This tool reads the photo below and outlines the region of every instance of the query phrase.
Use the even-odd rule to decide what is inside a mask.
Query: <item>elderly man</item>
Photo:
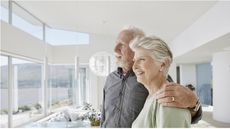
[[[136,77],[133,71],[132,71],[134,52],[130,49],[129,44],[135,37],[139,36],[143,36],[145,35],[143,31],[135,27],[130,27],[122,30],[119,34],[116,43],[115,49],[114,49],[117,62],[118,66],[119,66],[117,70],[109,74],[106,81],[103,91],[103,102],[101,123],[101,127],[113,127],[117,128],[122,127],[130,127],[142,109],[144,105],[147,95],[148,97],[148,92],[143,85],[137,82]],[[202,111],[199,101],[196,95],[192,91],[185,87],[175,83],[170,83],[163,89],[159,92],[157,98],[158,98],[158,102],[165,106],[184,108],[189,108],[191,112],[192,118],[192,123],[196,123],[201,119]],[[172,82],[171,78],[168,76],[168,81]]]

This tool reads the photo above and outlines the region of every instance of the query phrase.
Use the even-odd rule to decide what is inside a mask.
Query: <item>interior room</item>
[[[230,127],[230,105],[229,101],[230,95],[230,48],[230,1],[213,0],[207,1],[161,1],[157,0],[139,1],[124,1],[120,0],[116,1],[82,1],[74,0],[70,1],[60,0],[1,0],[1,36],[0,55],[1,59],[0,70],[1,74],[0,85],[1,98],[0,99],[0,128],[47,128],[83,128],[100,127],[100,123],[103,98],[103,89],[108,75],[117,69],[116,59],[114,53],[115,42],[120,31],[127,26],[135,26],[142,29],[148,35],[156,35],[163,39],[171,49],[173,54],[173,62],[170,67],[169,74],[172,78],[174,82],[184,86],[190,84],[194,86],[196,95],[197,95],[202,106],[203,113],[202,118],[198,123],[192,125],[193,128],[205,128]]]

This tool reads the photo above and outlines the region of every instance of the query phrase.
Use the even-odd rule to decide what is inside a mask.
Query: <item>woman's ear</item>
[[[160,71],[162,72],[165,68],[165,64],[166,66],[165,62],[161,62],[160,67]]]

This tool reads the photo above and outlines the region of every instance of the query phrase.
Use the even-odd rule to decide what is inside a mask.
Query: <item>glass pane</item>
[[[89,44],[89,34],[85,33],[81,33],[72,31],[68,31],[46,27],[46,42],[47,42],[52,45],[72,45],[85,44]]]
[[[86,77],[86,68],[80,68],[79,73],[79,80],[80,90],[81,96],[80,94],[81,98],[81,99],[83,103],[82,104],[86,103],[87,101],[87,90],[86,92],[87,88],[87,85],[86,80],[87,82]]]
[[[51,110],[65,106],[72,105],[72,89],[74,82],[74,66],[66,65],[50,65],[49,68],[49,79],[50,97],[50,102],[49,102]]]
[[[32,62],[14,58],[12,59],[13,69],[13,79],[14,83],[13,86],[13,127],[18,126],[35,118],[42,116],[43,110],[41,104],[42,106],[42,91],[41,87],[42,77],[42,65],[37,63]]]
[[[0,127],[3,128],[8,126],[8,87],[7,83],[8,79],[8,58],[5,56],[0,56],[1,61],[0,68],[1,75],[0,86],[0,90],[1,94],[0,99]]]
[[[12,13],[13,11],[12,18],[12,25],[13,25],[18,28],[38,38],[42,40],[43,38],[43,30],[42,23],[35,18],[27,12],[14,3],[12,3]]]
[[[9,12],[8,11],[8,1],[1,1],[1,7],[0,5],[1,9],[0,11],[1,11],[0,19],[8,23]]]

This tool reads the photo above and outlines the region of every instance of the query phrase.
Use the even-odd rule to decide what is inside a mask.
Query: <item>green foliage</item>
[[[91,123],[91,126],[100,126],[100,113],[95,110],[92,106],[92,105],[88,103],[84,103],[84,107],[83,110],[89,110],[90,111],[87,115],[87,116]]]
[[[55,101],[57,102],[53,102],[52,105],[52,106],[57,105],[61,104],[60,103],[60,101]]]
[[[22,110],[22,112],[31,110],[31,108],[29,106],[25,105],[20,107],[19,106],[18,110]]]
[[[43,107],[38,103],[37,102],[34,106],[37,110],[41,109]]]
[[[97,114],[91,114],[89,117],[90,123],[91,121],[91,126],[100,126],[100,120]]]
[[[0,114],[8,114],[8,110],[4,109],[0,111]]]

